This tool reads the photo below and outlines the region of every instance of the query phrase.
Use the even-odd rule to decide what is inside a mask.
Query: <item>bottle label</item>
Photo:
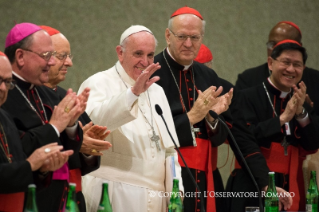
[[[100,205],[98,206],[98,210],[104,210],[104,207]]]
[[[306,212],[312,212],[312,205],[310,204],[306,204]]]
[[[265,207],[264,210],[264,212],[279,212],[279,207],[277,206],[268,206],[270,207]]]

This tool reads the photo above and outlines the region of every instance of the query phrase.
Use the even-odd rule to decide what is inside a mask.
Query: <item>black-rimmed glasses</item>
[[[10,90],[14,88],[15,86],[15,81],[12,79],[4,79],[0,78],[0,85],[4,82],[7,89],[11,89]]]

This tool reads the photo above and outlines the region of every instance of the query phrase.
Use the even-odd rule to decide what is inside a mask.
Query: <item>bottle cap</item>
[[[36,185],[34,184],[30,184],[29,183],[28,188],[36,188]]]
[[[76,186],[76,183],[69,183],[69,186]]]
[[[275,172],[269,172],[269,174],[275,174]]]

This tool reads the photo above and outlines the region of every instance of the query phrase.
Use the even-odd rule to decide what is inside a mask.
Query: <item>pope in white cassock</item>
[[[91,89],[86,111],[95,124],[107,126],[111,133],[107,139],[112,143],[112,147],[101,155],[101,165],[99,169],[83,177],[82,187],[89,212],[97,210],[100,199],[103,181],[108,181],[110,199],[114,212],[128,211],[133,212],[142,212],[146,211],[157,212],[166,211],[167,205],[166,191],[170,192],[172,188],[172,178],[174,174],[180,181],[180,190],[183,191],[181,175],[181,170],[173,143],[160,116],[156,112],[155,107],[156,103],[162,108],[164,117],[175,141],[178,142],[169,105],[162,88],[153,82],[160,80],[158,76],[148,79],[161,66],[153,63],[157,42],[152,32],[144,26],[134,25],[124,31],[120,39],[120,44],[116,48],[119,61],[112,68],[95,74],[84,81],[79,90],[79,94],[86,86]]]

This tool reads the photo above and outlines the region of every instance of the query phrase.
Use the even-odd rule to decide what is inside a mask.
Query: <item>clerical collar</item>
[[[30,82],[28,82],[22,77],[16,73],[17,72],[12,71],[12,74],[19,79],[27,83],[28,83]],[[30,87],[27,89],[31,89],[30,90],[34,87],[34,84],[30,83]]]
[[[192,63],[189,65],[183,65],[184,67],[183,71],[187,71],[189,68],[193,63],[193,60]],[[175,62],[177,62],[171,54],[168,47],[166,48],[169,55]]]
[[[289,92],[282,91],[275,86],[271,80],[269,76],[267,79],[270,84],[279,91],[280,91],[280,98],[286,98],[287,96],[291,91],[291,88]]]
[[[120,62],[118,60],[116,64],[115,63],[116,69],[118,72],[120,76],[124,81],[125,82],[131,86],[133,86],[135,84],[135,80],[130,77],[124,69]]]

